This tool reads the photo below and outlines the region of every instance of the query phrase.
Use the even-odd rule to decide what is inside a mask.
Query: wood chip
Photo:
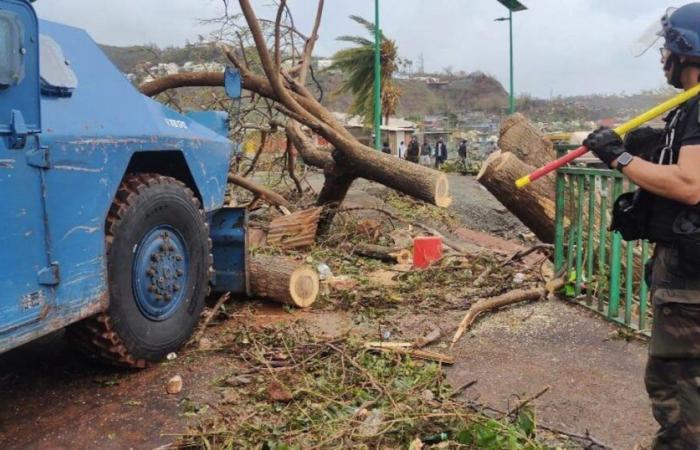
[[[292,401],[293,397],[290,391],[284,386],[280,383],[276,381],[271,381],[268,385],[267,390],[268,398],[272,401],[287,402]]]
[[[183,387],[183,380],[180,375],[176,375],[169,380],[166,385],[166,389],[167,393],[173,395],[177,394],[181,392]]]
[[[285,249],[301,248],[310,246],[315,242],[316,234],[322,208],[318,207],[300,211],[274,219],[270,224],[267,236],[267,244]]]

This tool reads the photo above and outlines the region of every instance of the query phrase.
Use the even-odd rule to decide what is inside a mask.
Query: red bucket
[[[442,241],[440,237],[429,236],[431,237],[418,237],[413,240],[413,265],[417,268],[423,269],[429,267],[434,262],[442,258]]]

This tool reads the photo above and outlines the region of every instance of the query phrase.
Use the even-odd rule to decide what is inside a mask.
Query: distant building
[[[449,81],[438,79],[440,78],[432,77],[427,77],[426,81],[425,79],[426,84],[430,87],[441,87],[449,85]]]
[[[317,67],[320,71],[321,70],[327,69],[332,66],[333,62],[333,60],[329,58],[322,58],[317,60]]]
[[[411,137],[417,130],[417,124],[402,118],[390,117],[387,124],[383,122],[381,126],[382,140],[388,142],[393,154],[397,155],[399,145],[402,141],[407,144]],[[352,135],[365,145],[374,147],[372,128],[364,125],[361,119],[357,116],[350,116],[344,113],[334,112],[334,116],[345,126]]]

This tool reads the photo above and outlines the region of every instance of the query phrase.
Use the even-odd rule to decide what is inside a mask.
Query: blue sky
[[[522,0],[530,9],[515,14],[514,28],[515,44],[516,91],[542,97],[577,94],[635,92],[664,86],[656,48],[639,58],[631,56],[630,48],[641,33],[670,6],[679,6],[683,3],[654,0]],[[426,70],[439,71],[448,67],[455,71],[483,71],[496,76],[506,87],[508,82],[508,23],[492,21],[507,12],[496,0],[381,0],[381,27],[388,36],[396,40],[401,56],[415,61],[422,53]],[[197,20],[220,15],[223,9],[221,0],[124,0],[114,1],[74,0],[39,0],[35,4],[40,17],[86,28],[98,42],[117,45],[152,43],[162,46],[179,45],[209,31]],[[363,29],[347,18],[351,13],[373,19],[375,3],[371,0],[327,0],[316,55],[329,55],[344,45],[334,40],[338,35],[364,33]],[[316,5],[316,0],[289,0],[299,29],[309,30]],[[275,13],[270,0],[254,0],[259,16],[270,17]],[[236,0],[231,0],[233,11],[238,8]]]

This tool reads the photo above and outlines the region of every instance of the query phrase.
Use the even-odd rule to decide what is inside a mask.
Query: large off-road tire
[[[209,273],[211,265],[211,245],[206,220],[199,201],[190,189],[176,179],[154,174],[129,175],[121,184],[106,221],[106,235],[109,306],[105,312],[70,327],[67,333],[70,339],[92,354],[113,364],[132,367],[145,367],[150,362],[157,362],[183,345],[191,335],[199,319],[209,287]]]

